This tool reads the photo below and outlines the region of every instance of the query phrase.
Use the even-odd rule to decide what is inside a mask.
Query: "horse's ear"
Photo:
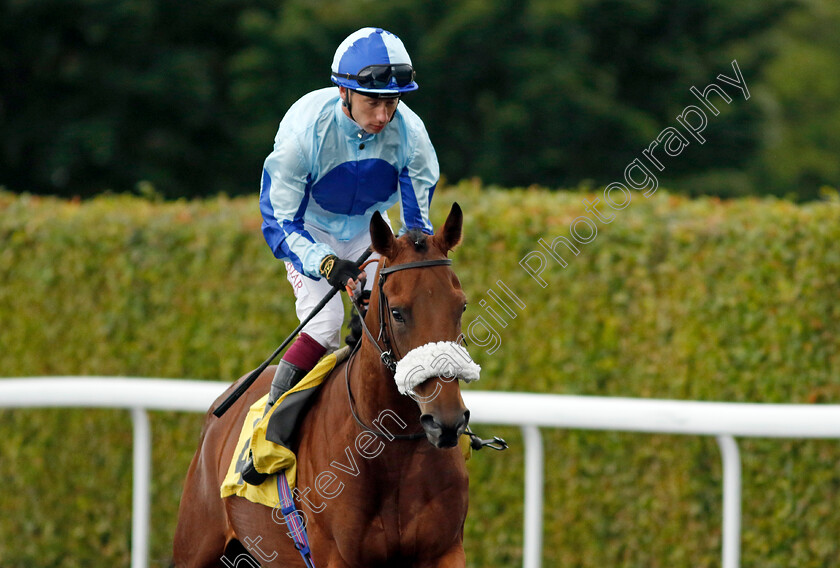
[[[370,222],[370,233],[372,246],[374,251],[387,258],[391,258],[395,250],[396,240],[392,230],[382,217],[379,211],[375,211]]]
[[[448,252],[454,248],[460,243],[462,236],[463,214],[458,202],[454,202],[442,229],[435,237],[436,241],[444,252]]]

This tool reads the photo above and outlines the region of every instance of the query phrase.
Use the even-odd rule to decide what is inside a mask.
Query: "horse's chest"
[[[377,514],[369,518],[365,538],[361,540],[355,555],[359,566],[390,566],[399,565],[412,566],[411,561],[429,560],[444,556],[455,542],[461,542],[463,521],[466,515],[466,507],[459,502],[451,503],[439,498],[429,501],[402,499],[390,504],[385,502]]]
[[[445,555],[455,546],[461,546],[463,526],[467,511],[467,478],[462,462],[444,472],[414,474],[406,471],[398,477],[348,483],[345,494],[335,503],[342,512],[332,518],[332,543],[328,546],[335,546],[346,563],[351,566],[375,567],[380,566],[410,566],[419,561],[430,561]]]

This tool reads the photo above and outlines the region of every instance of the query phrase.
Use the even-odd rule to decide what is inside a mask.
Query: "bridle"
[[[451,259],[437,259],[411,262],[393,266],[380,268],[378,286],[378,300],[380,328],[378,336],[385,346],[384,350],[380,345],[379,340],[373,336],[365,321],[364,312],[360,295],[350,293],[351,301],[358,311],[362,328],[366,336],[379,352],[382,364],[393,374],[396,370],[398,360],[392,355],[395,350],[385,328],[385,318],[388,302],[383,290],[387,276],[395,272],[411,269],[438,266],[448,266],[452,264]],[[410,434],[391,434],[387,435],[364,424],[359,417],[355,407],[355,401],[351,389],[349,375],[350,369],[361,342],[359,341],[350,356],[345,366],[345,379],[351,413],[358,425],[366,432],[389,439],[410,440],[420,439],[426,436],[425,432]],[[364,268],[369,263],[381,260],[381,258],[368,261],[359,268]]]
[[[365,321],[361,295],[355,295],[348,289],[351,300],[359,314],[362,328],[367,337],[380,353],[380,359],[385,367],[394,375],[397,366],[397,362],[392,353],[394,349],[385,331],[385,320],[387,301],[383,288],[388,275],[403,270],[436,266],[448,266],[452,264],[451,259],[440,259],[436,260],[417,261],[380,269],[378,286],[379,302],[379,315],[380,325],[379,336],[385,345],[384,350],[367,326]],[[350,369],[362,341],[358,341],[345,366],[345,380],[351,414],[356,422],[362,430],[375,436],[389,440],[415,440],[427,437],[424,431],[412,434],[385,434],[364,424],[356,412],[355,401],[351,389],[349,375]],[[499,451],[507,450],[508,445],[504,440],[495,436],[491,439],[481,439],[468,428],[465,433],[470,439],[470,447],[474,450],[479,450],[486,447]],[[359,267],[362,269],[372,262],[377,262],[381,259],[371,259]],[[463,340],[463,336],[458,340]]]
[[[385,350],[381,347],[378,340],[374,338],[361,314],[362,310],[357,297],[352,296],[354,305],[359,312],[363,331],[379,352],[382,363],[392,374],[396,371],[397,361],[393,353],[395,350],[385,330],[385,317],[388,312],[388,302],[383,290],[387,276],[395,272],[410,269],[438,266],[448,266],[452,264],[451,258],[432,260],[418,261],[387,267],[380,268],[378,285],[379,295],[379,312],[380,328],[378,336],[385,346]]]

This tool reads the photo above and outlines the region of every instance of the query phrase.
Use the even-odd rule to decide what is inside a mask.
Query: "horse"
[[[365,322],[367,330],[353,355],[333,369],[315,396],[294,437],[298,466],[296,496],[305,515],[313,561],[320,568],[404,567],[409,568],[465,568],[463,532],[468,508],[468,473],[458,442],[470,422],[457,379],[445,371],[407,388],[408,396],[399,392],[388,356],[396,361],[428,344],[456,344],[462,338],[461,319],[467,301],[447,254],[461,241],[463,213],[455,202],[441,230],[433,236],[412,230],[398,238],[377,212],[370,221],[371,246],[380,256]],[[231,566],[305,566],[283,522],[272,509],[237,496],[221,498],[219,489],[235,450],[239,430],[251,404],[267,393],[275,368],[268,367],[247,392],[220,419],[208,412],[184,485],[174,541],[173,564],[180,568]],[[219,397],[213,407],[226,398],[244,376]]]

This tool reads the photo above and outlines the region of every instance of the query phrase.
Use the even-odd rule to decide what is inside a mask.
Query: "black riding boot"
[[[305,376],[308,371],[300,368],[286,361],[281,359],[279,363],[274,377],[271,384],[269,396],[266,406],[264,416],[269,413],[272,407],[281,396],[292,388]],[[249,454],[249,457],[243,468],[242,475],[243,480],[252,485],[260,485],[269,475],[257,471],[254,466],[253,460],[253,456]]]
[[[295,386],[308,371],[300,368],[293,364],[281,359],[279,363],[274,377],[271,384],[269,396],[266,407],[266,414],[270,409],[283,394]]]

